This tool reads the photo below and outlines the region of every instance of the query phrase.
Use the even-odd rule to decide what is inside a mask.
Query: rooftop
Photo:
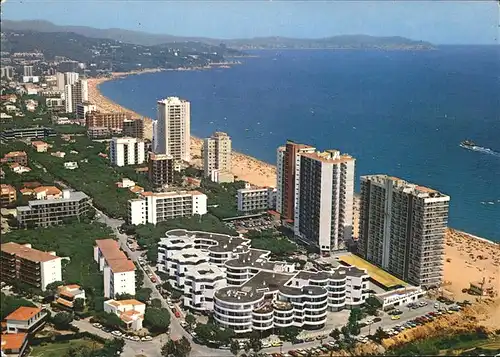
[[[2,351],[7,350],[20,350],[25,342],[27,338],[27,334],[25,333],[9,333],[7,334],[2,334],[1,337],[1,349]]]
[[[116,300],[110,299],[112,300],[107,300],[105,303],[116,307],[131,306],[145,305],[144,303],[135,299],[117,300]]]
[[[17,243],[12,242],[8,242],[1,245],[1,250],[6,253],[11,254],[24,259],[34,262],[45,262],[50,261],[56,259],[60,259],[55,254],[53,255],[47,252],[42,251],[34,249],[28,246],[21,245]]]
[[[305,153],[301,153],[301,156],[326,163],[337,164],[343,163],[356,160],[354,158],[348,155],[344,154],[340,155],[340,151],[336,150],[328,150],[323,152]]]
[[[362,181],[370,181],[384,186],[387,182],[392,181],[393,185],[397,190],[411,194],[415,196],[422,197],[450,197],[434,189],[427,187],[418,185],[408,182],[405,180],[397,177],[381,174],[375,175],[367,175],[361,177]]]
[[[348,254],[339,257],[339,260],[351,266],[366,270],[371,279],[388,289],[389,288],[393,288],[399,286],[407,286],[406,283],[380,268],[372,264],[360,257],[352,254]]]
[[[96,240],[96,244],[99,249],[104,257],[108,265],[114,273],[118,273],[130,271],[134,271],[135,267],[134,263],[130,260],[128,258],[123,251],[120,250],[120,246],[118,242],[112,239],[104,239],[102,240]]]
[[[28,211],[31,207],[41,205],[47,205],[59,203],[72,202],[76,202],[85,199],[89,199],[89,196],[82,192],[78,191],[70,191],[69,194],[69,198],[62,197],[60,198],[54,198],[42,200],[31,200],[28,202],[28,206],[22,206],[16,207],[20,211]]]
[[[42,311],[41,308],[35,307],[26,307],[22,306],[17,309],[6,317],[5,316],[5,320],[27,321],[29,320]]]
[[[4,158],[18,157],[21,156],[27,156],[26,152],[22,151],[13,151],[4,155]]]
[[[176,97],[170,96],[172,97],[168,97],[165,99],[160,100],[156,103],[161,104],[180,105],[180,104],[185,103],[189,103],[187,100]]]
[[[152,197],[165,198],[170,197],[185,196],[204,195],[202,192],[198,191],[194,190],[196,191],[178,191],[160,192],[156,192],[154,193],[150,191],[143,192],[142,191],[141,196],[145,197],[154,196]]]

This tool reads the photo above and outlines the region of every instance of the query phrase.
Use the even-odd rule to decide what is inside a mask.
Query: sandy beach
[[[232,172],[237,179],[243,180],[257,186],[265,186],[274,187],[276,184],[276,171],[275,166],[237,152],[233,152],[233,165]],[[124,112],[136,117],[143,117],[143,116],[119,105],[103,95],[99,90],[99,85],[106,81],[111,80],[133,74],[137,74],[154,72],[159,71],[154,69],[140,72],[126,73],[113,73],[113,77],[103,78],[92,78],[88,79],[89,101],[95,104],[98,110],[108,112]],[[202,139],[193,136],[191,142],[192,164],[201,168],[201,157]],[[144,116],[145,128],[145,135],[147,139],[152,139],[152,119]]]

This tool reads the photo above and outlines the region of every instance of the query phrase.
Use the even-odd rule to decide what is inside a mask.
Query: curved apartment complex
[[[184,295],[184,305],[200,311],[213,311],[215,320],[224,327],[231,328],[237,333],[293,326],[309,328],[321,328],[325,324],[328,311],[335,311],[361,305],[368,296],[368,276],[365,271],[354,267],[340,267],[331,271],[296,271],[293,263],[269,260],[270,251],[250,248],[250,241],[242,237],[202,232],[192,232],[184,230],[173,230],[166,233],[166,237],[160,240],[158,252],[158,270],[169,275],[169,281],[173,287],[182,291]]]

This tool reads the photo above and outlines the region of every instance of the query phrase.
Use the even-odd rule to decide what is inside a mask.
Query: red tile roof
[[[34,262],[45,262],[60,258],[47,252],[42,251],[31,248],[12,242],[9,242],[1,245],[1,251],[10,254],[15,255],[21,258]]]
[[[25,342],[27,337],[27,333],[10,333],[8,334],[2,334],[1,337],[1,349],[2,351],[7,350],[20,350],[23,345]]]
[[[113,272],[116,273],[126,272],[135,270],[135,266],[133,262],[127,258],[127,256],[120,249],[118,242],[111,239],[106,239],[102,240],[96,240],[96,244]]]

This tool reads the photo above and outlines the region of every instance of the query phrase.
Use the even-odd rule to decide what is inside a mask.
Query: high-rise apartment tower
[[[448,221],[448,213],[450,197],[432,189],[407,182],[401,179],[385,175],[361,176],[360,235],[358,246],[358,253],[364,258],[398,277],[415,285],[426,287],[435,287],[441,284],[443,274],[445,233]]]

